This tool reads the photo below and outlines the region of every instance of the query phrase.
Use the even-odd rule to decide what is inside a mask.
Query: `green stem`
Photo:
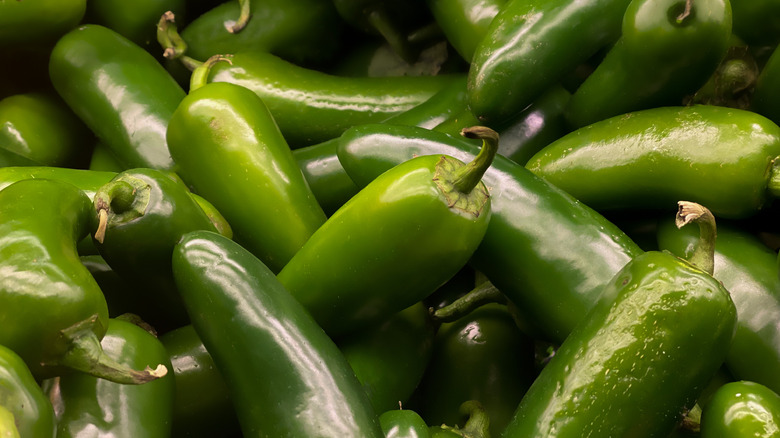
[[[99,188],[94,197],[93,204],[98,216],[98,225],[94,234],[95,240],[102,244],[104,240],[107,228],[113,223],[123,223],[142,216],[147,208],[149,202],[151,187],[140,179],[124,176],[123,179],[114,179]]]
[[[696,244],[692,254],[689,258],[689,262],[695,266],[712,275],[714,271],[714,259],[715,245],[717,232],[715,219],[712,213],[705,207],[699,204],[687,201],[678,201],[678,211],[675,222],[677,227],[680,228],[692,222],[696,222],[699,226],[700,236]]]
[[[239,32],[245,28],[251,16],[250,7],[250,0],[238,0],[239,2],[240,12],[238,20],[231,25],[225,24],[227,31],[234,34]]]
[[[433,320],[437,322],[453,322],[470,313],[474,310],[488,303],[499,303],[506,304],[506,298],[490,281],[485,281],[477,286],[472,290],[448,305],[434,311],[433,308],[429,308]]]
[[[677,24],[679,25],[683,24],[684,20],[689,17],[692,11],[693,1],[694,0],[686,0],[684,9],[676,18]]]
[[[452,427],[444,425],[441,428],[449,430],[465,438],[490,438],[489,423],[489,418],[484,408],[478,400],[470,400],[461,404],[459,410],[462,415],[469,416],[464,428]]]
[[[61,365],[96,377],[123,384],[142,384],[165,376],[168,371],[164,365],[158,364],[154,370],[148,366],[143,370],[139,371],[124,365],[106,355],[101,346],[100,340],[93,330],[98,318],[96,315],[61,331],[61,335],[69,346],[65,354],[55,365]]]
[[[212,67],[219,62],[224,61],[232,64],[231,55],[218,55],[211,56],[211,57],[195,69],[192,74],[190,82],[190,87],[189,91],[191,92],[206,85],[208,82],[208,78]]]
[[[158,22],[157,29],[157,40],[163,50],[163,56],[168,59],[172,60],[177,59],[187,68],[191,71],[201,64],[201,62],[185,55],[188,47],[186,43],[180,35],[175,24],[175,16],[170,10],[163,14]]]
[[[470,193],[477,185],[486,171],[490,166],[498,150],[499,134],[495,131],[487,127],[481,126],[466,127],[460,132],[464,137],[475,139],[481,139],[483,143],[480,151],[476,158],[465,166],[454,172],[453,178],[452,182],[456,189],[463,193]]]

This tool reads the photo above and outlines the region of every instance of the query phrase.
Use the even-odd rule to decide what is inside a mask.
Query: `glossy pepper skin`
[[[727,290],[708,274],[685,261],[666,253],[651,251],[636,257],[606,285],[598,303],[563,343],[529,389],[501,437],[538,437],[627,436],[638,437],[665,436],[671,432],[685,409],[692,407],[700,392],[722,363],[735,329],[736,311]]]
[[[509,0],[490,23],[486,34],[475,50],[469,72],[469,106],[481,122],[490,126],[505,123],[520,112],[545,90],[559,81],[579,64],[585,61],[603,47],[616,41],[620,35],[620,24],[630,0],[600,0],[588,1],[566,0]]]
[[[11,424],[14,425],[21,437],[52,438],[56,436],[56,425],[53,407],[21,357],[7,347],[0,345],[0,409],[6,409],[11,416]],[[0,436],[6,437],[1,432]],[[1,418],[0,423],[5,422]],[[0,426],[0,432],[4,431]]]
[[[780,315],[780,280],[777,275],[776,254],[751,233],[735,225],[721,224],[718,228],[718,234],[715,252],[715,264],[714,277],[728,289],[737,308],[738,322],[734,338],[728,351],[725,364],[736,379],[753,381],[766,386],[775,391],[780,391],[780,377],[776,371],[780,366],[780,330],[776,322]],[[686,258],[694,251],[696,236],[695,230],[683,229],[678,230],[672,223],[666,221],[659,224],[657,234],[659,248],[671,252],[677,256]]]
[[[110,437],[170,437],[175,386],[173,373],[143,385],[125,385],[78,373],[60,377],[44,383],[57,415],[57,437],[101,436]],[[161,363],[171,368],[167,352],[160,341],[152,334],[133,323],[120,317],[109,320],[108,329],[101,342],[104,351],[117,361],[131,367],[142,367],[149,363]]]
[[[487,33],[490,24],[502,7],[506,4],[508,0],[426,0],[428,5],[435,19],[450,43],[464,60],[470,63],[477,46]]]
[[[529,160],[526,166],[532,172],[571,194],[580,201],[597,210],[636,208],[668,208],[680,199],[689,199],[707,206],[716,216],[733,219],[752,216],[773,198],[777,185],[773,163],[780,152],[780,127],[764,117],[749,111],[704,105],[688,107],[668,107],[648,109],[610,118],[579,129],[545,147]]]
[[[82,169],[65,168],[46,166],[39,166],[23,167],[14,166],[10,167],[0,167],[0,191],[13,183],[26,179],[50,179],[57,180],[71,184],[79,188],[86,194],[89,199],[93,198],[96,191],[103,185],[116,176],[116,172],[104,171],[97,171]]]
[[[326,216],[311,191],[273,117],[259,97],[246,88],[228,83],[211,83],[194,90],[183,100],[171,119],[167,134],[171,152],[179,167],[179,174],[196,192],[213,203],[231,225],[236,239],[275,272],[280,270],[326,220]]]
[[[580,127],[631,111],[670,105],[680,105],[685,96],[693,93],[709,79],[728,49],[732,23],[730,2],[726,0],[697,0],[691,2],[690,11],[685,11],[686,3],[678,0],[633,0],[625,11],[620,38],[597,67],[578,88],[572,97],[567,109],[567,119],[572,126]]]
[[[198,437],[233,436],[239,433],[238,420],[225,381],[192,325],[187,325],[161,335],[160,339],[169,355],[176,384],[172,424],[172,437]]]
[[[232,63],[220,62],[213,67],[209,76],[210,82],[227,82],[243,86],[255,92],[264,102],[272,114],[289,145],[294,148],[310,145],[337,137],[350,126],[381,121],[420,104],[456,79],[457,75],[369,78],[353,78],[336,76],[297,66],[269,53],[257,52],[237,52],[231,57]]]
[[[369,398],[374,411],[379,413],[397,408],[399,403],[406,403],[420,382],[431,358],[435,331],[435,327],[428,314],[428,309],[419,302],[396,314],[363,330],[348,335],[335,341],[357,376]]]
[[[379,417],[380,424],[386,438],[430,438],[430,434],[428,426],[419,414],[411,410],[396,409],[383,412]]]
[[[155,58],[143,49],[112,30],[99,25],[82,25],[60,38],[52,51],[49,64],[49,74],[54,87],[72,110],[114,153],[125,168],[146,167],[173,171],[174,166],[165,139],[165,133],[168,121],[185,94],[183,90]]]
[[[158,330],[162,332],[185,325],[189,321],[185,309],[174,283],[170,259],[174,246],[184,234],[196,230],[216,231],[214,225],[183,184],[172,179],[165,173],[156,169],[140,168],[122,172],[100,188],[93,199],[93,214],[99,217],[101,221],[93,228],[95,245],[108,264],[123,278],[137,287],[138,300],[146,302],[145,311],[139,315]]]
[[[742,380],[725,384],[715,392],[711,401],[702,412],[701,423],[701,438],[727,438],[748,437],[767,438],[776,436],[780,430],[780,395],[765,386],[754,382]]]
[[[643,252],[628,236],[602,216],[564,192],[507,159],[498,155],[485,174],[484,183],[490,188],[492,217],[485,235],[469,262],[471,266],[485,274],[517,307],[527,324],[523,331],[551,340],[562,341],[590,307],[595,303],[603,285],[629,261]],[[478,150],[473,145],[454,137],[413,127],[373,125],[352,128],[344,134],[338,153],[345,170],[359,186],[364,186],[386,170],[417,155],[447,154],[465,161],[475,156]],[[550,295],[550,290],[557,291],[554,300]]]
[[[353,372],[337,347],[305,310],[284,288],[270,269],[240,245],[215,233],[201,231],[187,234],[175,248],[173,258],[174,274],[195,328],[226,382],[245,436],[314,437],[383,437],[377,417]]]
[[[5,1],[0,4],[0,47],[16,45],[26,45],[52,42],[65,33],[76,27],[85,14],[87,0],[44,0],[42,1]]]
[[[334,336],[350,332],[401,310],[425,298],[458,272],[466,263],[483,237],[491,215],[489,194],[479,179],[492,160],[497,144],[491,138],[478,159],[467,166],[458,160],[444,155],[432,155],[407,161],[393,168],[366,186],[335,213],[315,232],[278,275],[280,281],[307,309],[329,335]],[[464,172],[468,179],[461,186],[454,183]]]

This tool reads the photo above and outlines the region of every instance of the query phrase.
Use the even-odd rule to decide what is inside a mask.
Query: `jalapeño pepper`
[[[56,422],[52,405],[45,395],[21,357],[7,347],[0,345],[0,417],[4,408],[10,419],[10,423],[17,431],[17,437],[53,438],[56,434]],[[0,418],[0,437],[6,438],[6,432],[3,428],[6,424],[6,418]]]
[[[739,381],[725,384],[715,392],[711,401],[702,411],[701,422],[701,438],[716,438],[769,437],[776,436],[780,428],[780,395],[765,386],[749,381]]]

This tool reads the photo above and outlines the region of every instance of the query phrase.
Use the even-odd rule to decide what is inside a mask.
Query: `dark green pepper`
[[[776,46],[780,41],[780,4],[772,0],[730,0],[731,5],[733,12],[733,29],[734,33],[743,39],[749,44],[753,46],[767,45],[772,46]]]
[[[631,111],[670,105],[680,105],[685,96],[694,92],[705,83],[716,68],[728,49],[731,32],[731,10],[729,0],[633,0],[628,6],[623,19],[621,36],[598,66],[576,90],[567,108],[567,119],[573,127],[580,127]]]
[[[13,425],[17,433],[16,437],[54,438],[56,434],[56,422],[52,405],[38,384],[25,363],[16,353],[4,346],[0,345],[0,411],[5,410],[6,415],[10,415],[10,425]],[[6,419],[0,417],[0,437],[15,436],[5,431]]]
[[[427,0],[428,5],[436,21],[441,28],[450,43],[465,61],[471,62],[477,46],[486,35],[491,22],[508,1],[506,0]]]
[[[110,29],[97,25],[83,25],[71,31],[58,41],[51,54],[49,69],[51,80],[56,90],[70,107],[84,122],[114,153],[125,168],[145,167],[172,170],[174,166],[165,139],[165,133],[169,119],[185,94],[183,90],[157,60],[148,52]]]
[[[315,232],[278,275],[280,281],[307,309],[330,336],[337,336],[391,315],[427,297],[463,267],[483,237],[491,215],[489,193],[480,179],[494,158],[498,142],[497,133],[486,128],[476,127],[467,133],[474,138],[482,138],[484,145],[479,155],[467,165],[446,155],[432,155],[410,160],[395,167],[370,183],[338,210]]]
[[[325,221],[326,217],[309,187],[274,119],[260,98],[246,88],[228,83],[212,83],[202,86],[194,87],[177,109],[170,121],[167,136],[173,156],[180,167],[179,172],[184,180],[198,193],[210,201],[225,215],[235,234],[235,239],[263,261],[273,272],[278,272]]]
[[[590,307],[595,303],[603,285],[631,259],[643,251],[623,232],[602,216],[544,180],[535,176],[523,167],[498,155],[484,177],[485,184],[490,188],[492,217],[485,235],[469,263],[488,277],[517,307],[528,326],[523,328],[528,334],[561,342]],[[478,153],[476,147],[465,140],[416,127],[377,125],[353,127],[342,136],[338,156],[348,174],[360,186],[364,186],[383,172],[417,155],[446,154],[468,161]]]
[[[174,250],[173,261],[175,279],[197,332],[224,378],[237,412],[244,436],[337,437],[371,438],[383,436],[377,418],[366,395],[343,355],[332,341],[262,262],[236,243],[215,233],[201,231],[186,234]]]
[[[186,16],[187,0],[137,0],[130,2],[119,0],[90,0],[87,4],[87,9],[85,22],[101,25],[113,30],[134,43],[152,53],[159,53],[156,38],[156,29],[154,25],[162,14],[170,10],[183,20]]]
[[[751,109],[756,112],[769,118],[776,123],[780,123],[780,105],[777,103],[780,98],[780,50],[775,48],[766,63],[762,68],[756,83],[756,87],[751,99]]]
[[[40,0],[38,1],[3,1],[0,5],[0,46],[26,45],[52,42],[78,25],[85,13],[87,0]]]
[[[0,333],[0,344],[9,347],[23,358],[36,378],[50,377],[73,369],[121,383],[143,383],[165,375],[166,367],[136,371],[114,361],[101,350],[100,340],[106,332],[108,318],[106,301],[99,287],[86,268],[82,265],[76,250],[76,243],[86,236],[95,219],[90,199],[76,186],[55,180],[31,179],[17,182],[0,191],[0,235],[4,236],[0,244],[0,271],[5,273],[0,279],[0,326],[5,327]]]
[[[116,383],[83,374],[71,374],[43,382],[57,413],[57,437],[112,436],[163,438],[170,436],[175,387],[174,378],[172,374],[143,385],[128,385]],[[151,333],[131,322],[120,318],[109,320],[108,329],[101,342],[103,349],[110,357],[128,367],[142,367],[149,363],[161,363],[170,369],[171,365],[166,351],[161,342]]]
[[[386,438],[430,438],[430,434],[428,426],[419,414],[411,410],[396,409],[383,412],[379,417],[380,424]]]
[[[678,214],[679,227],[693,220],[699,222],[703,237],[690,262],[662,252],[651,251],[635,257],[605,286],[598,302],[566,339],[534,382],[518,407],[512,420],[502,434],[503,438],[538,437],[556,438],[589,436],[640,437],[664,436],[671,433],[686,409],[691,408],[707,382],[714,376],[724,359],[736,327],[736,310],[727,290],[707,272],[712,272],[715,229],[714,217],[699,205],[681,204]]]
[[[745,381],[738,381],[723,385],[714,395],[708,406],[703,409],[701,419],[701,438],[741,438],[746,437],[767,438],[777,436],[780,431],[780,395],[768,388],[755,382]]]
[[[780,185],[774,165],[775,158],[780,155],[780,127],[764,117],[749,111],[704,105],[688,107],[668,107],[648,109],[610,118],[579,129],[545,147],[529,160],[526,167],[534,173],[569,193],[580,201],[597,210],[636,208],[657,209],[668,208],[680,199],[689,199],[707,206],[716,216],[727,218],[743,218],[753,215],[780,192]]]

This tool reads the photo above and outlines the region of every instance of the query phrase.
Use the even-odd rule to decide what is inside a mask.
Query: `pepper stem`
[[[218,54],[212,56],[193,71],[190,82],[190,92],[202,87],[208,83],[208,78],[212,67],[217,63],[221,61],[225,61],[232,65],[231,55],[222,55]]]
[[[442,425],[442,429],[445,429],[465,438],[490,438],[489,423],[489,416],[480,402],[476,400],[469,400],[461,404],[459,410],[462,415],[469,416],[463,428],[459,428],[455,426]]]
[[[693,0],[686,0],[684,10],[676,17],[676,21],[678,25],[682,24],[686,18],[688,18],[692,12]]]
[[[227,22],[225,23],[225,27],[229,32],[234,34],[239,32],[245,28],[248,23],[251,16],[250,7],[250,0],[238,0],[239,4],[240,11],[238,20],[230,24]]]
[[[172,60],[177,59],[187,68],[192,71],[199,66],[202,62],[194,59],[185,55],[188,47],[186,43],[180,35],[175,24],[175,17],[172,11],[168,11],[163,14],[158,22],[157,29],[157,39],[163,50],[163,56],[168,59]]]
[[[477,185],[480,181],[482,177],[491,164],[498,150],[499,134],[495,131],[487,127],[481,126],[475,126],[461,129],[461,135],[468,138],[475,139],[481,139],[483,143],[480,151],[476,158],[465,166],[455,171],[452,180],[454,187],[459,191],[463,193],[470,193]]]
[[[678,201],[678,210],[675,221],[677,227],[680,228],[692,222],[696,222],[699,226],[700,236],[693,251],[688,261],[695,266],[712,275],[714,271],[714,259],[715,245],[717,232],[715,218],[711,212],[705,207],[699,204],[687,201]]]
[[[467,315],[477,308],[489,303],[498,303],[507,304],[507,299],[490,281],[484,281],[464,295],[446,306],[436,310],[429,308],[433,320],[437,322],[453,322]]]
[[[106,355],[101,346],[100,340],[93,330],[98,320],[98,315],[93,316],[61,331],[61,335],[69,346],[65,354],[55,365],[60,365],[120,384],[142,384],[165,376],[168,371],[164,365],[158,364],[154,370],[148,366],[143,370],[139,371],[122,364]]]
[[[150,185],[139,179],[125,176],[116,178],[102,186],[97,191],[93,200],[93,205],[98,215],[98,226],[93,236],[98,243],[103,243],[107,229],[113,223],[123,223],[143,215],[148,205],[151,189]]]

